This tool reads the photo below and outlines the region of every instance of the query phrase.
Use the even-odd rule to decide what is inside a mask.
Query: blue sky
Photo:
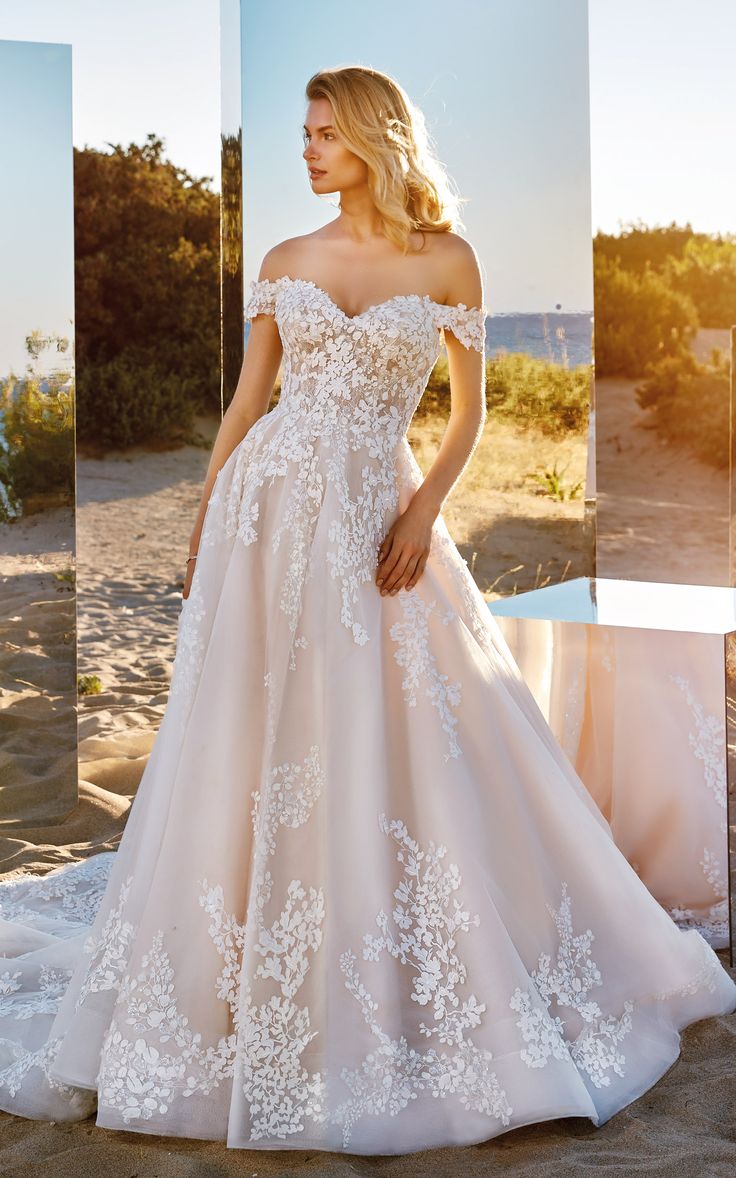
[[[68,46],[48,44],[34,45],[10,45],[0,41],[0,119],[3,162],[0,190],[0,273],[2,280],[2,314],[0,318],[0,375],[5,377],[11,365],[19,376],[31,358],[24,349],[25,336],[35,329],[71,337],[74,312],[73,285],[73,171],[71,155],[71,54]]]
[[[519,4],[454,0],[450,21],[446,0],[423,0],[419,22],[415,4],[384,0],[348,5],[339,0],[321,0],[315,9],[296,0],[282,0],[277,5],[247,4],[244,8],[244,76],[246,282],[256,275],[264,250],[283,238],[310,231],[338,215],[329,199],[312,194],[302,155],[301,128],[305,110],[304,87],[311,74],[320,68],[350,63],[372,66],[395,76],[425,115],[441,160],[469,202],[463,209],[464,232],[477,249],[485,273],[486,303],[491,311],[552,309],[559,302],[564,310],[589,310],[592,305],[586,5],[583,0],[532,0]],[[285,44],[284,27],[290,31],[285,51],[274,53],[274,46]]]
[[[74,144],[105,149],[105,142],[142,142],[150,130],[166,139],[172,160],[199,175],[213,175],[219,189],[219,0],[0,0],[0,39],[69,42],[73,47],[74,93]]]
[[[590,0],[592,189],[593,227],[616,233],[619,221],[640,219],[650,225],[689,222],[697,232],[736,233],[736,203],[734,193],[733,119],[736,108],[736,71],[733,60],[736,43],[736,2],[732,0]]]
[[[590,307],[590,232],[641,218],[649,224],[685,223],[706,231],[736,231],[730,120],[736,105],[736,76],[731,59],[736,37],[736,3],[727,0],[565,0],[423,0],[420,23],[414,0],[356,0],[352,3],[246,0],[246,99],[251,113],[245,150],[258,165],[246,180],[249,221],[247,277],[253,277],[265,249],[276,240],[317,227],[338,213],[311,193],[301,158],[302,93],[307,77],[320,67],[354,61],[392,72],[425,112],[441,158],[470,202],[465,209],[466,233],[482,256],[490,311]],[[143,140],[150,130],[165,138],[169,157],[195,174],[212,176],[219,189],[219,0],[24,0],[0,0],[0,39],[71,43],[73,50],[73,142],[79,146]],[[590,32],[590,131],[587,126],[587,26]],[[588,204],[586,142],[591,143],[592,190]],[[0,336],[0,370],[7,351]]]

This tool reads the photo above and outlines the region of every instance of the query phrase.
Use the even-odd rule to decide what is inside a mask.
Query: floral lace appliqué
[[[316,572],[314,556],[317,527],[323,529],[327,544],[318,548],[336,589],[339,619],[359,647],[369,642],[377,551],[397,513],[407,431],[439,355],[447,329],[467,348],[485,352],[485,313],[482,307],[446,306],[421,295],[397,295],[353,317],[347,316],[324,290],[311,281],[286,277],[253,281],[245,313],[248,320],[264,313],[275,317],[283,346],[281,393],[276,407],[258,418],[216,474],[198,546],[204,561],[211,549],[221,550],[236,539],[246,547],[263,541],[266,528],[272,551],[286,550],[278,599],[291,631],[289,669],[295,670],[297,650],[307,645],[307,635],[296,636],[307,584]],[[208,635],[208,620],[217,606],[208,597],[197,565],[188,596],[182,603],[170,695],[184,704],[179,711],[183,722],[201,676]],[[268,492],[278,482],[286,485],[276,493],[278,519],[268,508]],[[455,547],[444,559],[458,562]]]
[[[485,314],[484,309],[441,305],[421,295],[400,295],[375,305],[356,317],[348,317],[323,290],[308,280],[284,278],[253,281],[245,315],[250,319],[263,313],[275,315],[284,348],[282,385],[278,408],[258,421],[239,445],[227,494],[220,484],[209,503],[221,509],[227,536],[248,545],[258,541],[262,488],[278,479],[289,479],[291,486],[279,524],[272,536],[274,551],[285,541],[289,544],[288,573],[282,584],[280,604],[294,631],[300,614],[305,583],[314,571],[310,557],[315,531],[329,491],[332,514],[328,522],[328,567],[340,593],[340,618],[359,646],[370,640],[361,607],[361,590],[373,582],[378,550],[398,506],[396,451],[405,436],[441,348],[439,332],[448,327],[467,348],[485,349]],[[200,548],[215,541],[204,527]]]
[[[38,993],[22,998],[15,997],[22,988],[19,980],[22,976],[21,971],[14,971],[12,975],[7,970],[0,974],[0,1016],[4,1017],[11,1016],[17,1019],[28,1019],[39,1013],[55,1014],[73,971],[69,969],[57,968],[41,965],[39,972]]]
[[[49,1072],[56,1058],[62,1042],[61,1038],[55,1036],[50,1038],[36,1050],[27,1050],[16,1044],[9,1045],[15,1059],[0,1070],[0,1086],[7,1089],[10,1095],[14,1097],[22,1087],[24,1079],[31,1070],[37,1068],[41,1070],[47,1083],[62,1096],[71,1100],[78,1094],[78,1090],[59,1080]]]
[[[294,1001],[309,969],[309,956],[321,946],[324,905],[323,892],[293,879],[288,885],[284,905],[270,924],[264,918],[264,910],[271,897],[273,882],[266,862],[276,849],[276,835],[281,826],[298,827],[307,822],[324,783],[317,747],[313,745],[303,763],[283,763],[270,772],[266,788],[252,793],[255,839],[252,902],[244,922],[227,910],[222,887],[201,879],[199,902],[211,919],[207,930],[224,963],[216,982],[217,997],[228,1003],[234,1031],[206,1047],[177,1004],[175,971],[165,946],[163,930],[157,931],[136,975],[124,974],[117,1005],[123,1025],[133,1028],[130,1036],[113,1020],[103,1044],[99,1086],[102,1101],[120,1112],[125,1123],[165,1115],[175,1097],[210,1092],[224,1079],[237,1075],[250,1109],[252,1141],[265,1136],[283,1137],[304,1130],[304,1119],[324,1120],[324,1076],[319,1072],[311,1074],[300,1063],[302,1052],[317,1032],[310,1028],[309,1010]],[[255,969],[255,977],[274,983],[269,1002],[254,1001],[251,982],[241,965],[248,948],[264,959]]]
[[[0,914],[4,920],[32,927],[46,925],[52,912],[56,909],[70,934],[75,923],[81,929],[92,924],[106,886],[115,852],[100,852],[83,860],[63,864],[43,876],[23,870],[11,878],[4,879],[0,888]],[[52,1018],[57,1012],[72,975],[72,969],[41,964],[31,977],[22,970],[4,970],[0,975],[0,1017],[27,1021],[43,1015]],[[46,1083],[63,1097],[80,1105],[80,1090],[49,1074],[61,1044],[60,1037],[51,1036],[38,1048],[29,1050],[20,1043],[4,1041],[5,1064],[0,1070],[0,1086],[15,1097],[29,1074],[37,1069],[43,1073]]]
[[[727,821],[726,727],[725,718],[707,713],[696,696],[689,681],[681,675],[671,674],[670,678],[684,694],[693,719],[694,729],[688,733],[689,744],[695,758],[702,766],[703,783],[719,812],[718,830],[724,836],[721,846],[726,849]],[[699,865],[714,894],[714,901],[707,909],[696,911],[693,907],[677,904],[666,908],[672,919],[684,930],[696,929],[708,940],[716,944],[728,941],[730,929],[728,907],[728,879],[722,864],[720,849],[705,846]]]
[[[206,616],[206,611],[199,578],[196,569],[191,582],[188,597],[182,599],[177,638],[170,690],[170,698],[191,701],[199,678],[206,648],[203,626]]]
[[[509,1005],[520,1015],[517,1025],[527,1046],[520,1054],[527,1066],[535,1068],[544,1066],[552,1056],[563,1059],[569,1056],[597,1088],[610,1085],[609,1071],[623,1077],[625,1058],[617,1046],[632,1029],[632,1014],[635,1004],[627,999],[620,1016],[605,1016],[596,1002],[588,996],[592,987],[603,984],[601,974],[589,951],[594,937],[590,929],[576,935],[573,931],[570,898],[567,893],[567,884],[563,882],[561,906],[556,911],[547,905],[558,932],[559,944],[556,961],[543,952],[531,976],[535,983],[535,991],[516,988]],[[582,1027],[576,1037],[561,1016],[551,1011],[553,1004],[558,1010],[567,1009],[577,1015]]]
[[[689,743],[695,757],[702,763],[704,784],[713,796],[717,805],[723,812],[720,828],[722,833],[726,834],[726,736],[725,719],[719,716],[707,715],[691,688],[689,682],[681,676],[673,674],[669,678],[678,685],[685,695],[693,717],[695,731],[689,734]]]
[[[449,751],[444,754],[445,761],[462,754],[456,737],[457,717],[452,714],[451,708],[460,706],[461,686],[459,682],[450,682],[447,675],[439,671],[436,658],[430,650],[429,618],[438,605],[436,601],[427,602],[414,590],[399,593],[398,598],[405,616],[405,621],[392,624],[389,633],[399,646],[394,654],[395,660],[407,670],[402,685],[407,703],[414,708],[417,703],[416,692],[420,684],[424,684],[426,694],[438,712],[443,730],[449,734]],[[442,616],[442,621],[446,624],[456,616],[452,609]]]
[[[424,1051],[411,1047],[405,1034],[393,1040],[377,1019],[378,1006],[359,976],[354,952],[347,950],[339,958],[348,991],[354,996],[377,1044],[356,1069],[343,1068],[340,1074],[352,1095],[335,1109],[330,1118],[343,1126],[343,1147],[349,1144],[355,1123],[365,1115],[398,1114],[421,1091],[443,1098],[456,1097],[464,1107],[481,1112],[506,1126],[513,1112],[494,1071],[492,1052],[476,1047],[466,1032],[480,1025],[485,1006],[472,993],[463,999],[456,990],[466,982],[467,970],[456,950],[456,936],[479,924],[479,915],[471,915],[453,895],[462,883],[457,865],[441,868],[447,847],[430,842],[425,851],[410,837],[405,823],[378,815],[380,829],[396,841],[398,861],[403,864],[403,874],[395,891],[392,918],[398,932],[392,932],[387,914],[381,909],[375,920],[381,935],[364,934],[363,958],[376,963],[384,951],[414,972],[411,1000],[431,1011],[430,1021],[420,1021],[417,1032],[446,1046],[447,1050],[430,1047]]]
[[[33,925],[48,919],[41,909],[25,906],[25,894],[30,887],[34,901],[59,902],[65,917],[82,925],[92,923],[106,886],[114,852],[101,852],[74,863],[65,863],[42,876],[22,870],[10,878],[4,878],[0,890],[0,916],[5,920]]]
[[[132,874],[121,886],[117,904],[110,910],[99,934],[87,936],[82,950],[91,957],[76,999],[75,1010],[79,1008],[90,993],[117,989],[128,963],[136,926],[123,918],[123,911],[127,903],[128,895],[133,879]]]

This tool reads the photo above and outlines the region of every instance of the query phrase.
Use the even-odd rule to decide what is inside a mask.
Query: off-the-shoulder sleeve
[[[251,293],[245,308],[244,314],[246,319],[252,318],[261,313],[274,315],[275,311],[275,304],[277,289],[276,281],[267,279],[251,280],[250,287]]]
[[[448,328],[466,348],[473,348],[484,354],[486,337],[486,312],[484,308],[474,307],[468,307],[462,303],[454,305],[448,305],[436,304],[436,325],[442,329]]]

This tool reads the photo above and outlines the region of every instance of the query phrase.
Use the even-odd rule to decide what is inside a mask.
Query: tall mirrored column
[[[75,541],[74,264],[71,50],[70,45],[0,41],[0,147],[3,182],[0,186],[0,256],[2,260],[2,306],[0,316],[0,756],[0,828],[47,823],[62,819],[77,802],[77,653]]]

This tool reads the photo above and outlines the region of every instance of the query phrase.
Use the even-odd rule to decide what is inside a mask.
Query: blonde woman
[[[680,1030],[690,1022],[736,1009],[736,986],[699,932],[679,930],[614,845],[610,829],[552,736],[442,519],[441,508],[470,458],[484,422],[485,299],[475,251],[456,231],[458,201],[432,152],[420,113],[396,81],[374,69],[350,67],[319,72],[307,84],[303,156],[313,192],[340,194],[340,214],[321,230],[277,244],[265,257],[245,311],[253,323],[238,388],[219,431],[191,540],[170,699],[118,850],[3,889],[0,1108],[29,1117],[71,1121],[97,1110],[97,1125],[146,1133],[222,1140],[231,1148],[328,1150],[360,1154],[390,1154],[478,1142],[531,1122],[576,1115],[600,1125],[654,1084],[678,1057]],[[439,454],[423,478],[405,436],[444,339],[449,359],[452,407]],[[279,404],[267,413],[279,364],[284,370]]]

